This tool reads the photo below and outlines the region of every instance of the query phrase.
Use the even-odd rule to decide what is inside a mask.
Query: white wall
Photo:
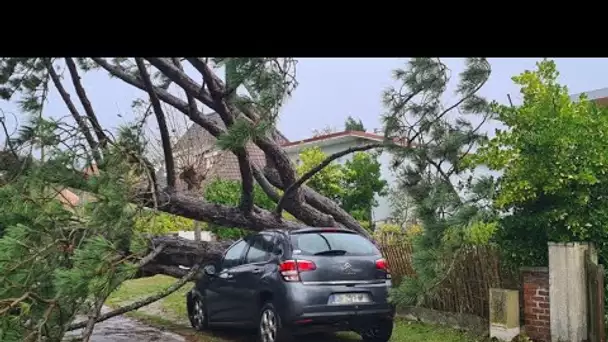
[[[194,238],[194,231],[179,231],[177,236],[192,240],[196,240]],[[214,236],[212,232],[206,231],[201,231],[201,240],[204,241],[214,241]]]

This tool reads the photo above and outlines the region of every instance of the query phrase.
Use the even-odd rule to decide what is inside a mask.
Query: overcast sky
[[[381,92],[392,84],[391,71],[396,68],[404,66],[407,59],[349,58],[304,58],[299,60],[297,71],[299,86],[283,108],[279,126],[280,130],[292,141],[310,137],[312,130],[330,126],[341,129],[345,118],[349,115],[360,118],[369,130],[382,127],[379,118],[383,111],[381,100]],[[105,72],[91,72],[83,76],[83,82],[103,127],[115,127],[120,123],[131,118],[131,104],[134,98],[144,93],[115,79],[110,79]],[[568,86],[571,93],[575,93],[608,87],[608,59],[556,59],[561,76],[560,82]],[[490,62],[493,70],[490,80],[482,90],[481,94],[489,98],[503,102],[507,100],[507,94],[511,94],[514,99],[518,99],[518,90],[509,78],[527,69],[534,69],[537,59],[523,58],[491,58]],[[47,115],[62,116],[69,114],[57,93],[53,89],[45,111]],[[463,64],[461,59],[446,60],[454,76],[462,70]],[[17,106],[13,103],[1,102],[0,108],[9,112],[18,113]],[[73,94],[71,84],[66,81],[66,85]]]

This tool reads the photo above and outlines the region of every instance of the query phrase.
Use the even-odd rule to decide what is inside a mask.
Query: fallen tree
[[[37,308],[29,319],[22,319],[16,328],[10,331],[17,339],[60,338],[75,314],[91,296],[98,306],[124,280],[135,275],[165,274],[182,278],[170,289],[175,290],[193,278],[198,265],[218,259],[229,242],[196,242],[174,237],[155,237],[146,240],[145,250],[134,251],[132,246],[138,235],[132,231],[133,207],[143,207],[221,226],[260,231],[268,228],[289,230],[305,226],[343,226],[369,237],[367,231],[347,212],[337,204],[305,185],[306,180],[335,159],[348,153],[375,148],[399,149],[403,155],[417,153],[413,147],[429,130],[424,128],[443,119],[446,113],[463,103],[444,110],[438,106],[417,114],[420,120],[410,126],[386,122],[391,127],[384,143],[360,147],[330,156],[316,168],[299,179],[293,164],[282,147],[275,124],[280,106],[296,86],[294,60],[274,58],[193,58],[0,58],[0,96],[7,100],[19,97],[23,111],[33,115],[27,126],[23,126],[17,139],[7,139],[7,150],[15,157],[30,155],[35,149],[40,156],[34,166],[12,168],[20,185],[6,192],[8,200],[20,193],[28,193],[23,201],[15,201],[15,205],[27,204],[33,194],[56,197],[58,185],[80,190],[96,198],[95,207],[88,207],[76,226],[65,211],[44,201],[34,204],[43,211],[53,213],[46,225],[29,216],[30,208],[22,210],[27,219],[10,216],[6,220],[13,224],[8,233],[13,240],[1,239],[8,244],[20,239],[30,239],[39,246],[42,240],[52,246],[47,249],[24,249],[14,244],[15,255],[5,259],[22,258],[27,262],[0,264],[0,270],[13,297],[0,298],[0,305],[20,305],[24,300]],[[235,157],[242,185],[239,206],[208,203],[195,192],[205,171],[176,163],[176,145],[166,120],[166,106],[175,110],[209,135],[215,146]],[[139,100],[146,108],[142,117],[115,133],[102,125],[81,76],[88,72],[105,72],[118,82],[140,90],[144,98]],[[409,71],[402,75],[404,83],[419,83],[399,101],[404,111],[415,110],[416,106],[409,103],[423,90],[444,81],[446,66],[437,59],[416,59]],[[147,142],[142,139],[141,129],[152,117],[156,123],[162,154],[161,160],[152,160],[146,149]],[[71,118],[51,119],[42,116],[50,86],[56,89]],[[19,279],[20,275],[12,273],[35,265],[31,261],[50,255],[39,278],[22,284],[8,283],[10,276]],[[255,206],[254,189],[256,182],[277,205],[274,211]],[[94,322],[135,308],[131,306],[106,315],[99,315],[99,307],[93,308],[86,331],[90,331]],[[34,284],[49,282],[50,275],[54,277],[44,296],[37,294]],[[25,228],[15,225],[15,219],[19,225],[39,226],[36,238],[24,234]],[[139,302],[146,304],[167,294],[166,291]],[[139,267],[136,261],[154,253],[154,257]],[[252,155],[260,152],[266,163],[254,162]],[[220,120],[212,120],[202,109],[216,113]],[[281,214],[285,210],[298,221],[285,220]],[[25,176],[41,180],[34,184],[24,180]],[[218,74],[220,66],[225,69],[224,81]],[[470,65],[473,74],[480,63]],[[47,226],[60,227],[48,231]],[[72,205],[68,198],[62,203]]]
[[[188,270],[202,263],[209,263],[216,262],[220,260],[226,248],[229,247],[232,241],[222,241],[212,242],[191,240],[175,236],[166,236],[164,237],[155,237],[151,239],[151,245],[163,246],[162,251],[150,262],[143,266],[140,271],[142,276],[161,274],[172,276],[178,278],[182,278],[188,274]]]

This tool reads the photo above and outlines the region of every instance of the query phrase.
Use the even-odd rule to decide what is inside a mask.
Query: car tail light
[[[316,265],[312,261],[304,260],[288,260],[283,262],[279,266],[279,270],[285,281],[295,282],[300,281],[300,272],[312,271],[316,269]]]
[[[390,272],[388,263],[386,259],[383,258],[381,259],[376,260],[375,265],[376,263],[376,268],[379,270],[386,272],[387,276],[387,278],[390,278]]]

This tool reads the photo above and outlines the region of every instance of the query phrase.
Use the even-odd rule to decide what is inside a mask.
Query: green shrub
[[[559,74],[553,61],[546,60],[537,64],[537,70],[525,72],[513,78],[514,82],[521,87],[524,102],[519,106],[495,105],[496,119],[508,129],[500,131],[470,158],[478,164],[484,164],[495,170],[503,171],[493,204],[505,213],[496,236],[506,254],[516,264],[530,266],[547,266],[547,241],[562,242],[593,241],[600,251],[600,261],[605,262],[608,243],[608,202],[605,195],[608,190],[608,175],[606,171],[608,148],[604,138],[608,135],[608,108],[598,106],[583,96],[575,100],[571,99],[568,89],[557,81]]]
[[[205,187],[204,196],[207,201],[212,203],[236,206],[239,204],[241,196],[241,182],[239,181],[216,178]],[[242,237],[250,232],[239,228],[228,227],[224,227],[212,224],[207,225],[208,230],[215,234],[216,237],[221,240],[234,240]],[[259,207],[270,210],[274,208],[276,204],[265,193],[257,183],[253,191],[254,203]]]
[[[161,212],[157,212],[152,210],[147,210],[143,209],[135,219],[134,228],[137,232],[154,235],[167,235],[173,232],[182,231],[190,231],[194,229],[194,222],[193,220],[173,215]]]

